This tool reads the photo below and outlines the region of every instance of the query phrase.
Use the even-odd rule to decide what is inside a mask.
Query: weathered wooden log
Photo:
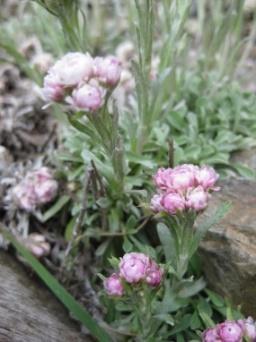
[[[0,342],[76,342],[87,341],[91,340],[79,332],[79,326],[69,318],[68,313],[65,309],[47,289],[39,282],[28,274],[27,269],[12,256],[3,251],[0,251]]]

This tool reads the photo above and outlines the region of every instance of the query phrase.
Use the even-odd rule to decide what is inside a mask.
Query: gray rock
[[[240,163],[244,164],[249,167],[255,170],[256,170],[256,148],[252,148],[252,149],[239,152],[235,153],[232,158],[232,162],[236,163]]]
[[[39,284],[26,273],[24,266],[5,252],[0,251],[0,263],[1,267],[0,278],[0,342],[75,342],[90,341],[87,337],[82,335],[79,331],[79,327],[69,318],[68,313],[65,309],[45,287]]]
[[[221,183],[222,189],[218,194],[213,195],[210,206],[204,215],[209,215],[223,202],[228,201],[232,203],[232,208],[222,221],[217,225],[211,228],[200,247],[200,253],[202,258],[205,275],[210,287],[223,296],[229,298],[236,305],[241,305],[243,312],[247,315],[251,315],[256,317],[256,182],[234,179]]]

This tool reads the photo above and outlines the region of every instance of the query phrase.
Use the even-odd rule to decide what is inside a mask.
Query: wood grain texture
[[[69,317],[68,313],[65,309],[46,288],[28,274],[27,269],[13,257],[5,252],[0,251],[0,342],[73,342],[90,341],[90,339],[80,333],[79,328]]]

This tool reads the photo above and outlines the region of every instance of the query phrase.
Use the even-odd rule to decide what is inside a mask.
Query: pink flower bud
[[[202,336],[202,342],[222,342],[222,341],[219,337],[217,330],[217,328],[215,327],[213,328],[208,329],[205,331],[204,332]]]
[[[49,74],[55,74],[58,80],[58,84],[65,87],[77,86],[80,82],[85,81],[92,77],[93,71],[93,61],[92,57],[88,53],[84,54],[76,52],[72,52],[65,55],[58,61],[55,64],[49,71]]]
[[[165,211],[172,215],[176,214],[179,211],[183,211],[185,208],[185,200],[183,196],[182,196],[178,193],[172,192],[174,193],[169,193],[163,196],[162,203],[162,205]]]
[[[59,80],[57,75],[53,74],[49,74],[51,75],[47,75],[44,80],[44,86],[42,90],[44,96],[46,101],[49,101],[60,102],[64,99],[65,93],[64,87],[63,86],[59,84]]]
[[[249,318],[245,320],[244,324],[244,328],[245,336],[249,338],[254,342],[256,341],[256,325],[252,318],[250,316]]]
[[[43,235],[35,233],[31,233],[24,241],[25,246],[38,258],[49,254],[50,252],[50,244],[48,243]]]
[[[29,172],[21,182],[16,186],[12,189],[14,199],[19,207],[28,211],[32,211],[38,206],[45,203],[49,202],[56,196],[58,187],[58,183],[53,177],[50,170],[46,167],[43,167],[35,171]]]
[[[253,319],[254,318],[249,317],[246,319],[242,320],[238,320],[238,323],[241,328],[243,331],[245,336],[243,337],[246,337],[250,339],[250,341],[255,342],[256,340],[256,325]]]
[[[58,183],[53,179],[51,180],[47,180],[35,187],[35,193],[40,204],[48,203],[49,202],[56,196],[58,188]]]
[[[198,185],[201,185],[205,190],[209,190],[209,189],[213,190],[217,190],[217,188],[214,188],[215,184],[219,177],[219,176],[212,167],[207,166],[203,166],[203,167],[197,169],[195,175],[196,180]]]
[[[44,166],[28,174],[33,177],[36,181],[37,182],[43,182],[47,180],[52,179],[53,177],[51,170],[48,167]]]
[[[179,166],[175,167],[170,175],[170,181],[172,188],[178,191],[183,191],[195,186],[195,173],[196,167],[193,165],[186,164]]]
[[[109,56],[104,58],[98,57],[95,58],[94,63],[95,67],[94,68],[94,74],[99,80],[101,82],[111,87],[115,87],[118,83],[120,79],[121,75],[121,68],[119,60],[115,57],[113,56]]]
[[[224,342],[242,342],[243,332],[239,324],[234,321],[227,321],[222,323],[217,326],[217,331],[221,341]]]
[[[102,92],[101,91],[98,87],[92,86],[88,84],[85,84],[79,88],[74,90],[72,96],[72,102],[73,106],[86,111],[96,111],[102,106],[103,100]]]
[[[12,190],[14,200],[19,208],[23,209],[29,212],[34,210],[37,204],[37,197],[35,193],[33,184],[27,184],[27,183],[23,181],[14,187]]]
[[[51,180],[53,179],[53,175],[51,171],[48,167],[42,167],[38,169],[28,174],[28,175],[33,177],[37,183],[43,182],[47,180]]]
[[[218,177],[215,171],[210,167],[205,166],[201,168],[191,164],[183,164],[172,169],[170,168],[165,169],[161,167],[153,177],[156,186],[158,191],[161,195],[155,195],[151,201],[151,206],[154,211],[162,211],[161,205],[165,211],[171,214],[176,214],[177,211],[182,211],[186,209],[191,209],[197,211],[205,209],[208,203],[209,194],[210,190],[217,191],[219,188],[214,187]]]
[[[164,211],[164,209],[162,205],[162,202],[163,196],[159,194],[157,194],[153,196],[151,200],[151,209],[156,212]]]
[[[168,187],[171,187],[170,178],[171,180],[172,169],[170,168],[166,169],[162,168],[161,167],[153,177],[154,182],[157,187],[161,190],[167,190]]]
[[[92,57],[88,54],[76,53],[69,53],[56,62],[54,66],[49,69],[48,73],[44,79],[43,95],[47,101],[51,101],[60,102],[64,99],[66,90],[78,85],[84,81],[88,81],[92,77],[93,73],[93,61]]]
[[[146,271],[146,277],[145,279],[147,284],[148,284],[154,287],[157,286],[159,286],[162,280],[163,274],[163,270],[157,264],[157,263],[152,260],[150,260],[150,263]]]
[[[108,295],[113,296],[117,296],[121,297],[122,296],[124,292],[124,288],[123,287],[122,282],[118,274],[114,273],[109,277],[104,280],[104,287]]]
[[[208,193],[204,191],[203,187],[201,186],[199,186],[195,188],[188,191],[186,198],[186,207],[193,210],[198,211],[202,210],[206,208],[208,203]]]
[[[52,174],[49,168],[45,167],[43,167],[39,169],[30,174],[29,173],[29,177],[33,178],[34,186],[34,191],[37,198],[37,203],[40,204],[48,203],[49,202],[56,196],[58,188],[58,184],[56,180],[54,179]]]
[[[119,264],[120,274],[121,277],[125,279],[128,283],[136,283],[145,278],[147,269],[148,269],[150,260],[149,259],[145,254],[141,253],[137,253],[133,252],[134,253],[128,253],[124,255]]]
[[[50,245],[47,243],[42,243],[39,245],[31,245],[30,248],[31,253],[35,256],[39,258],[49,254],[50,250]]]

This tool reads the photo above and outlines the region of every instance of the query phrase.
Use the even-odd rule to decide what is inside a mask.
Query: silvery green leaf
[[[179,297],[186,298],[191,297],[198,293],[203,289],[205,288],[206,284],[205,280],[202,278],[201,278],[196,281],[195,281],[190,284],[185,285],[178,293]]]
[[[171,260],[173,263],[176,258],[176,251],[175,242],[169,228],[164,224],[162,223],[158,223],[157,226],[157,232],[164,251],[165,257],[166,262],[170,262]]]

